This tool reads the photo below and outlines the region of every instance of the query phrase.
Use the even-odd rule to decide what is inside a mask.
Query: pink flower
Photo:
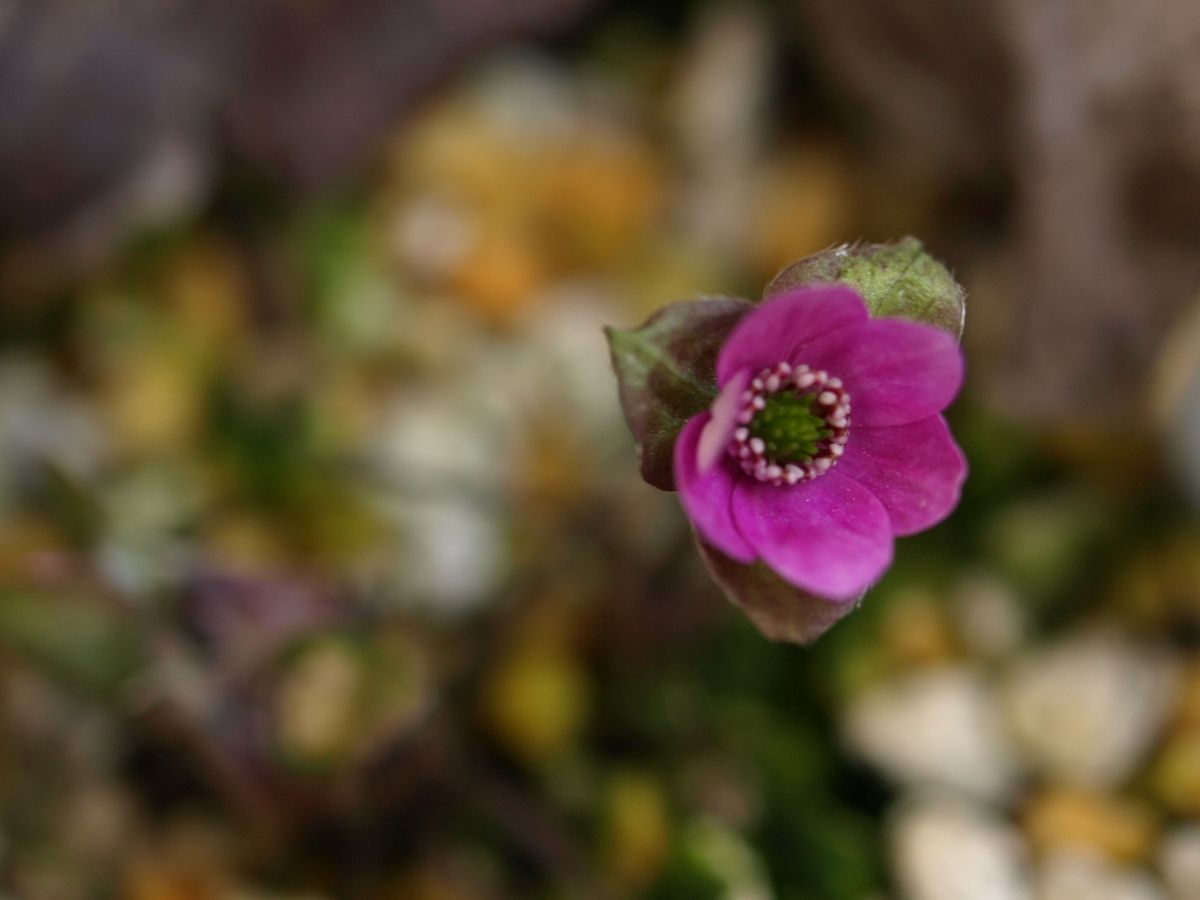
[[[801,289],[766,301],[741,320],[720,349],[716,367],[718,395],[710,410],[690,418],[675,444],[674,473],[684,509],[703,541],[740,563],[763,562],[790,584],[831,601],[857,599],[891,563],[894,536],[914,534],[939,522],[957,505],[967,462],[940,414],[956,395],[963,378],[963,358],[953,337],[940,329],[900,319],[871,319],[863,299],[848,286],[828,285]]]

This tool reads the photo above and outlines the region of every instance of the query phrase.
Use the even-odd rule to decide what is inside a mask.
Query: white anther
[[[821,405],[831,405],[836,402],[837,396],[834,392],[826,390],[819,394],[817,400]]]
[[[765,444],[762,439],[755,437],[750,439],[749,446],[752,452],[760,455],[765,452]]]

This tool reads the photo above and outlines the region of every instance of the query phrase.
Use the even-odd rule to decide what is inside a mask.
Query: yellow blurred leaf
[[[669,852],[671,840],[670,818],[665,796],[658,781],[646,773],[626,771],[616,774],[609,785],[605,801],[605,853],[608,869],[623,886],[635,889],[647,886],[659,875]]]
[[[484,684],[480,701],[480,714],[489,732],[510,753],[530,764],[544,763],[565,753],[577,740],[586,722],[590,697],[585,672],[573,657],[560,648],[542,646],[533,642],[524,642],[515,646],[488,676]]]

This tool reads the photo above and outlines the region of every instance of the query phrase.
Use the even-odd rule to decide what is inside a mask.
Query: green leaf
[[[920,241],[910,236],[894,243],[844,245],[802,259],[785,268],[767,285],[763,296],[768,298],[797,288],[821,283],[844,282],[858,290],[866,300],[872,316],[901,318],[936,326],[960,339],[965,315],[965,294],[946,267],[925,251]]]
[[[639,327],[627,330],[606,328],[613,366],[618,379],[620,401],[628,423],[638,444],[642,477],[654,487],[674,491],[672,457],[675,441],[687,420],[708,408],[716,396],[715,367],[717,352],[736,323],[752,306],[751,302],[733,297],[680,302],[661,309]]]
[[[743,611],[764,636],[771,640],[802,644],[810,644],[825,633],[838,621],[857,607],[857,602],[833,601],[815,596],[799,589],[785,581],[760,562],[747,565],[736,562],[697,538],[697,544],[707,568],[729,599]]]

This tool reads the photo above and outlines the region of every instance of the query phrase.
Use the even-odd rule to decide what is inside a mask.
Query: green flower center
[[[728,449],[744,473],[759,481],[777,486],[794,485],[820,476],[834,466],[843,454],[849,434],[851,403],[840,379],[804,364],[794,366],[784,360],[771,368],[763,369],[740,395],[736,421],[741,425],[734,430]]]
[[[816,395],[812,393],[800,394],[792,390],[783,390],[765,397],[765,406],[755,414],[749,425],[750,436],[762,439],[766,449],[765,456],[779,463],[802,463],[811,460],[818,452],[820,441],[834,435],[824,417],[813,412],[812,408]]]

